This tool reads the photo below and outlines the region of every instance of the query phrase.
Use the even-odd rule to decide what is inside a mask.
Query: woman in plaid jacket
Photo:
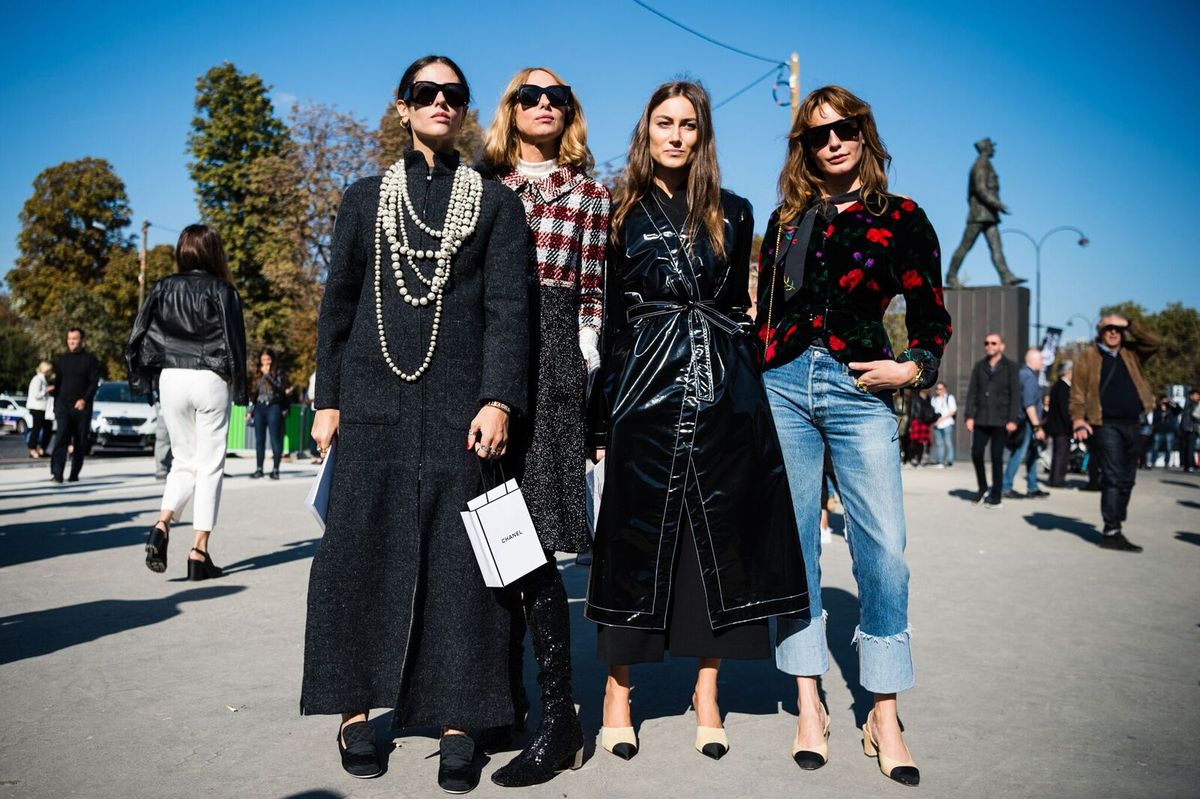
[[[556,551],[579,552],[591,543],[585,522],[585,408],[588,378],[599,365],[599,331],[602,314],[602,285],[610,205],[609,191],[587,176],[594,162],[586,143],[586,121],[577,99],[561,77],[546,68],[525,68],[512,77],[487,134],[484,158],[487,169],[521,198],[532,234],[530,260],[536,276],[536,290],[531,292],[531,409],[521,429],[522,446],[512,447],[524,495],[549,563],[518,582],[538,664],[543,706],[541,725],[524,751],[492,778],[505,787],[541,783],[569,764],[583,745],[582,732],[574,707],[570,682],[570,636],[567,598],[552,554]],[[514,649],[513,664],[520,664],[520,643]]]

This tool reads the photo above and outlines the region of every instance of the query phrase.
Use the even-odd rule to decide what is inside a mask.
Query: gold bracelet
[[[511,414],[511,407],[504,403],[496,400],[485,402],[485,407],[493,407],[501,410],[507,414]]]
[[[924,374],[924,367],[919,363],[915,361],[911,361],[918,367],[917,372],[913,379],[910,381],[909,386],[913,388],[919,388]]]

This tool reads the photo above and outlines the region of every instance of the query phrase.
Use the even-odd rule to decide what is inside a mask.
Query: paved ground
[[[995,512],[968,504],[968,469],[905,471],[917,688],[902,698],[902,717],[924,780],[915,793],[886,781],[862,753],[858,730],[870,700],[856,688],[857,661],[850,643],[857,603],[845,545],[837,536],[823,557],[835,663],[824,684],[833,718],[830,765],[804,774],[788,758],[794,688],[767,663],[728,663],[720,683],[732,753],[716,763],[690,749],[694,719],[688,708],[693,663],[684,661],[635,668],[634,712],[643,752],[628,764],[590,746],[584,768],[523,792],[496,789],[486,778],[509,754],[493,756],[476,796],[617,797],[912,795],[930,797],[1200,796],[1197,731],[1200,720],[1200,478],[1158,472],[1141,474],[1127,534],[1147,548],[1140,556],[1097,549],[1097,495],[1059,490],[1050,500],[1009,502]],[[436,740],[424,735],[400,737],[384,777],[361,783],[340,773],[331,718],[298,716],[305,586],[319,531],[301,505],[313,467],[287,464],[281,482],[248,480],[252,463],[232,459],[213,553],[228,576],[193,586],[183,581],[185,525],[178,528],[167,576],[145,570],[141,547],[161,492],[147,458],[90,459],[80,485],[52,486],[42,466],[0,472],[0,796],[25,797],[435,797]],[[594,656],[594,632],[580,612],[587,571],[564,564],[575,621],[576,693],[590,741],[598,730],[603,671]]]

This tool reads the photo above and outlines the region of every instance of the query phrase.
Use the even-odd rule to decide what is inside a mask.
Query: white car
[[[93,404],[90,443],[96,448],[121,448],[152,449],[154,445],[157,417],[154,406],[148,403],[145,395],[132,394],[128,381],[103,381],[97,389]]]
[[[13,431],[20,435],[24,435],[32,424],[32,417],[30,413],[25,407],[26,398],[15,395],[6,394],[0,396],[0,429]]]

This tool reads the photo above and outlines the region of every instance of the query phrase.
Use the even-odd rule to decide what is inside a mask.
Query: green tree
[[[1119,314],[1148,328],[1163,340],[1160,349],[1143,365],[1146,377],[1154,393],[1163,393],[1169,384],[1200,385],[1200,312],[1177,302],[1168,304],[1163,310],[1156,313],[1150,313],[1132,300],[1100,308],[1100,316]]]
[[[296,105],[291,110],[287,141],[279,154],[256,159],[251,171],[251,187],[258,196],[270,198],[269,223],[256,250],[256,260],[274,291],[271,300],[257,304],[247,326],[251,349],[269,346],[279,351],[282,362],[295,372],[307,374],[315,364],[315,332],[322,285],[330,263],[333,227],[343,193],[350,184],[374,171],[378,143],[375,134],[363,121],[320,104]]]
[[[401,123],[393,100],[385,110],[380,120],[377,135],[378,139],[377,164],[381,173],[392,166],[412,144],[411,132]],[[483,155],[484,131],[480,124],[478,109],[470,109],[467,114],[456,143],[456,148],[466,162],[470,164],[478,163]]]
[[[275,198],[254,190],[255,165],[258,160],[281,154],[287,143],[287,134],[281,121],[276,117],[268,94],[269,88],[258,75],[240,73],[233,64],[227,62],[211,69],[197,80],[194,118],[187,142],[192,161],[188,165],[194,183],[202,219],[220,232],[225,244],[229,266],[238,283],[245,304],[251,308],[270,299],[273,289],[263,275],[258,258],[267,231],[276,224],[273,214],[277,209]]]
[[[108,162],[102,159],[86,158],[59,164],[42,171],[34,180],[33,193],[26,201],[19,216],[22,227],[18,237],[19,254],[7,278],[12,291],[13,307],[25,319],[36,320],[59,310],[76,289],[87,290],[101,281],[109,261],[116,255],[131,249],[132,241],[126,229],[130,223],[131,215],[124,185]]]
[[[24,393],[40,359],[36,344],[24,321],[12,310],[9,295],[0,295],[0,389],[22,394]]]

